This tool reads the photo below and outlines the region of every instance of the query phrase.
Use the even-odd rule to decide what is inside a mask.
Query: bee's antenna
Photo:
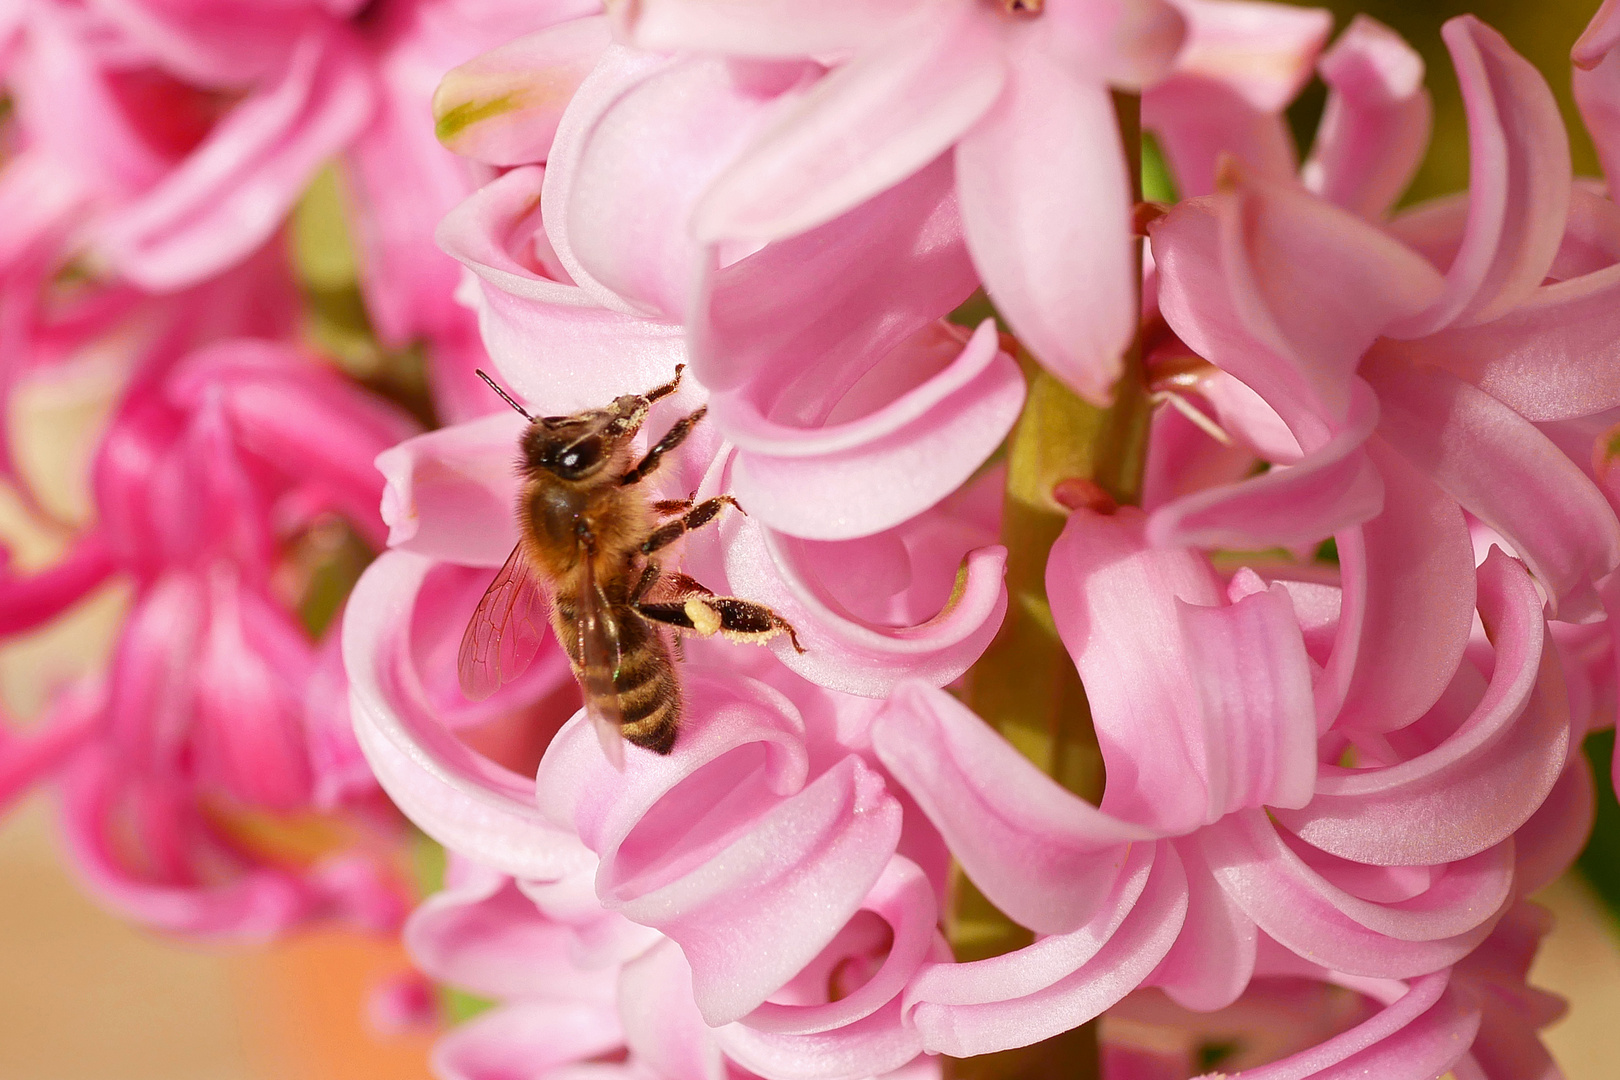
[[[499,385],[481,369],[475,369],[476,374],[509,405],[527,420],[533,423],[533,417]]]

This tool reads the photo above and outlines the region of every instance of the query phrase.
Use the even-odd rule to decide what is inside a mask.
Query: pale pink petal
[[[1506,839],[1537,810],[1563,770],[1568,743],[1568,707],[1555,655],[1545,650],[1540,596],[1519,563],[1495,550],[1480,569],[1480,615],[1497,655],[1490,685],[1462,725],[1436,747],[1385,768],[1349,769],[1323,764],[1315,799],[1304,809],[1274,810],[1274,818],[1312,845],[1346,858],[1381,865],[1430,865],[1468,858]]]
[[[1467,860],[1434,869],[1427,888],[1405,899],[1385,902],[1363,899],[1331,879],[1354,875],[1356,864],[1336,863],[1331,856],[1319,856],[1309,865],[1289,846],[1263,811],[1246,809],[1197,834],[1215,878],[1259,928],[1303,958],[1343,972],[1386,978],[1403,978],[1440,969],[1462,957],[1483,939],[1511,894],[1512,845],[1499,845]]]
[[[873,1077],[893,1077],[897,1080],[939,1080],[938,1066],[930,1071],[925,1064],[915,1072],[902,1068],[914,1060],[931,1061],[921,1057],[924,1047],[917,1031],[902,1019],[901,999],[896,998],[872,1015],[838,1029],[810,1035],[785,1035],[759,1031],[736,1022],[717,1029],[714,1037],[729,1059],[756,1073],[782,1080],[866,1080]],[[948,958],[948,949],[941,941],[935,960]]]
[[[1257,462],[1255,452],[1235,439],[1226,444],[1218,442],[1200,425],[1194,423],[1180,409],[1173,406],[1158,408],[1153,414],[1141,505],[1151,512],[1176,499],[1206,489],[1235,483],[1250,476]]]
[[[890,928],[893,940],[879,967],[867,981],[842,998],[822,1004],[780,1004],[767,1001],[742,1018],[739,1022],[757,1031],[806,1035],[836,1030],[865,1019],[895,999],[935,946],[940,910],[934,892],[922,870],[909,860],[895,855],[862,904],[862,909],[878,915]]]
[[[956,861],[992,902],[1021,924],[1042,933],[1063,933],[1090,919],[1107,896],[1123,866],[1131,842],[1152,839],[1152,831],[1109,816],[1070,793],[1043,774],[986,723],[942,690],[907,682],[896,689],[873,726],[872,739],[879,758],[942,833]]]
[[[1450,972],[1442,971],[1413,981],[1407,993],[1364,1022],[1303,1052],[1242,1073],[1243,1080],[1352,1080],[1363,1077],[1378,1077],[1382,1080],[1426,1080],[1443,1074],[1466,1050],[1480,1024],[1480,1013],[1469,997],[1453,991],[1449,985]]]
[[[1138,845],[1116,889],[1117,900],[1087,926],[990,960],[925,967],[906,991],[905,1008],[927,1051],[969,1057],[1039,1041],[1091,1019],[1133,990],[1152,972],[1172,946],[1186,911],[1186,878],[1176,853],[1168,844]]]
[[[1277,114],[1289,105],[1311,78],[1313,62],[1332,30],[1332,16],[1328,11],[1264,3],[1223,0],[1173,0],[1186,22],[1186,41],[1174,60],[1177,74],[1195,74],[1233,87],[1256,109]]]
[[[591,1003],[537,999],[504,1004],[455,1028],[435,1045],[432,1057],[434,1073],[446,1080],[541,1080],[562,1065],[594,1059],[619,1049],[624,1044],[617,1011],[611,1003]]]
[[[1238,368],[1222,356],[1206,354],[1183,332],[1190,346],[1249,385],[1278,410],[1304,444],[1309,439],[1296,416],[1303,410],[1342,424],[1353,408],[1353,376],[1364,351],[1392,322],[1422,310],[1439,296],[1444,284],[1428,262],[1369,223],[1299,189],[1236,174],[1214,201],[1218,220],[1222,268],[1228,278],[1232,306],[1244,326],[1267,350]],[[1158,252],[1158,227],[1154,234],[1161,275],[1161,305],[1174,328],[1182,330],[1165,293],[1171,269]],[[1282,363],[1267,370],[1250,371],[1273,357]]]
[[[402,551],[385,553],[368,568],[351,595],[343,625],[345,665],[350,677],[351,710],[361,745],[384,788],[406,814],[436,840],[468,857],[516,876],[553,880],[589,863],[590,855],[573,834],[551,824],[534,804],[534,784],[474,753],[441,724],[432,710],[419,673],[408,659],[409,615],[432,563],[421,556]]]
[[[1293,140],[1281,113],[1256,108],[1238,88],[1219,80],[1178,73],[1145,91],[1142,102],[1142,123],[1156,138],[1174,177],[1177,194],[1186,199],[1215,192],[1217,169],[1223,157],[1233,158],[1253,174],[1280,181],[1292,180],[1298,166]]]
[[[376,466],[386,481],[380,513],[389,530],[388,546],[431,558],[472,566],[500,567],[505,562],[517,540],[515,509],[519,483],[515,470],[518,440],[527,422],[509,410],[491,416],[411,438],[377,456]]]
[[[1375,517],[1382,510],[1384,495],[1381,476],[1362,448],[1377,419],[1377,402],[1359,378],[1352,383],[1353,409],[1344,426],[1319,447],[1291,465],[1274,467],[1261,476],[1188,495],[1156,509],[1147,523],[1147,537],[1156,546],[1220,547],[1251,550],[1312,544]]]
[[[538,209],[545,170],[536,166],[511,170],[475,193],[443,219],[435,236],[445,251],[468,266],[481,280],[480,325],[485,343],[502,379],[522,398],[559,414],[597,406],[632,388],[650,387],[669,378],[675,365],[685,359],[680,327],[598,307],[596,297],[547,269],[536,246],[545,240]]]
[[[842,401],[826,403],[838,413],[856,412],[858,419],[824,420],[817,427],[775,423],[739,398],[718,398],[712,409],[716,425],[739,450],[731,471],[732,491],[765,526],[789,535],[822,540],[850,539],[886,530],[928,509],[960,485],[993,453],[1016,420],[1025,397],[1024,379],[1013,358],[1000,350],[994,322],[987,319],[964,345],[960,332],[941,325],[890,352]],[[902,392],[888,401],[890,386]]]
[[[1147,983],[1160,988],[1179,1005],[1199,1012],[1225,1008],[1243,993],[1255,971],[1258,929],[1227,892],[1217,884],[1197,843],[1176,843],[1175,848],[1187,875],[1188,910],[1176,942]]]
[[[422,903],[411,915],[404,928],[402,938],[415,963],[426,975],[490,998],[537,997],[613,1002],[617,972],[610,966],[592,970],[575,963],[571,954],[573,928],[545,918],[506,875],[459,860],[457,879]]]
[[[618,989],[618,1009],[632,1060],[652,1066],[658,1076],[696,1080],[725,1074],[726,1069],[712,1035],[694,1001],[691,969],[677,944],[665,937],[623,966]]]
[[[1131,823],[1176,833],[1206,822],[1211,812],[1208,733],[1204,728],[1194,659],[1183,645],[1179,604],[1219,605],[1224,596],[1208,562],[1184,548],[1149,548],[1143,538],[1143,514],[1124,507],[1111,517],[1077,509],[1071,516],[1047,563],[1047,588],[1058,630],[1084,681],[1103,759],[1120,764],[1107,783],[1102,809]]]
[[[1307,187],[1331,201],[1369,219],[1380,219],[1408,186],[1428,146],[1432,117],[1431,98],[1423,85],[1424,65],[1420,55],[1396,33],[1367,15],[1358,14],[1331,49],[1322,58],[1318,67],[1331,92],[1303,175]]]
[[[318,167],[361,129],[373,107],[373,93],[355,43],[340,33],[313,33],[300,41],[279,80],[236,107],[185,162],[110,225],[103,242],[109,257],[121,272],[148,289],[169,290],[189,285],[238,261],[271,235]]]
[[[1456,67],[1468,116],[1470,140],[1470,184],[1467,226],[1459,249],[1447,272],[1445,293],[1429,309],[1389,328],[1394,337],[1418,337],[1450,324],[1467,325],[1486,322],[1512,310],[1540,286],[1558,250],[1569,200],[1571,178],[1568,139],[1554,99],[1541,75],[1496,32],[1472,16],[1460,16],[1447,22],[1441,31]]]
[[[1570,760],[1558,782],[1535,813],[1515,834],[1515,880],[1521,894],[1530,895],[1551,884],[1567,871],[1586,844],[1592,828],[1596,807],[1595,785],[1589,764],[1578,751]]]
[[[799,653],[780,636],[771,643],[773,652],[787,667],[814,684],[863,697],[883,698],[900,679],[911,677],[943,685],[960,676],[982,654],[999,626],[1005,610],[1004,549],[987,544],[977,529],[951,528],[945,504],[878,536],[839,542],[810,541],[779,534],[741,516],[721,521],[712,562],[719,564],[731,592],[770,606],[793,625],[806,652]],[[720,458],[703,483],[699,496],[729,490],[728,459]]]
[[[1575,99],[1595,144],[1606,177],[1620,176],[1620,53],[1616,52],[1615,45],[1620,42],[1620,18],[1616,17],[1617,8],[1611,0],[1605,1],[1571,52],[1575,67],[1573,80]]]
[[[1549,595],[1549,610],[1570,622],[1597,606],[1592,584],[1620,565],[1620,524],[1591,480],[1528,421],[1492,397],[1438,369],[1413,367],[1399,362],[1380,360],[1367,365],[1367,372],[1379,394],[1383,410],[1379,433],[1392,447],[1477,518],[1507,538]]]
[[[1528,419],[1539,422],[1587,415],[1620,405],[1620,273],[1620,265],[1608,265],[1599,271],[1540,287],[1499,318],[1482,325],[1444,330],[1408,347],[1417,362],[1441,366],[1496,397]]]
[[[1107,402],[1122,367],[1122,355],[1137,327],[1139,307],[1130,223],[1131,187],[1123,162],[1112,99],[1104,85],[1083,82],[1036,49],[1019,54],[999,101],[958,144],[956,163],[963,221],[970,249],[989,296],[1023,342],[1053,374],[1090,401]],[[1064,132],[1056,142],[1049,133]]]
[[[770,687],[736,675],[721,679],[689,662],[683,671],[684,723],[669,756],[628,748],[623,773],[604,757],[587,722],[578,717],[552,742],[539,771],[541,807],[551,820],[576,827],[582,840],[602,857],[597,890],[611,908],[678,941],[693,968],[697,1004],[711,1025],[738,1019],[756,1008],[817,954],[859,907],[892,855],[900,827],[900,808],[876,773],[848,756],[814,779],[807,778],[799,710]]]
[[[714,183],[695,208],[691,225],[699,241],[779,239],[825,223],[923,168],[960,138],[996,101],[1006,78],[997,34],[976,4],[951,4],[941,9],[930,5],[918,10],[906,22],[821,79],[802,99],[788,107]]]
[[[509,42],[445,73],[433,96],[436,135],[445,146],[463,156],[491,165],[512,166],[545,161],[563,111],[611,39],[605,16],[577,18]]]
[[[961,233],[952,161],[948,155],[827,224],[779,241],[721,268],[711,247],[686,320],[694,374],[712,390],[727,390],[747,384],[752,397],[765,405],[807,370],[844,370],[866,361],[957,307],[978,285]]]
[[[621,9],[629,39],[639,48],[655,51],[696,51],[760,57],[792,57],[838,53],[862,46],[893,32],[919,0],[873,6],[864,0],[824,0],[810,7],[790,0],[640,0]]]
[[[1548,273],[1550,281],[1562,282],[1600,271],[1620,262],[1620,207],[1603,196],[1589,182],[1579,182],[1572,188],[1569,212],[1559,253]]]
[[[1363,731],[1390,731],[1406,726],[1427,711],[1440,697],[1463,655],[1473,623],[1475,599],[1473,547],[1460,509],[1433,484],[1375,437],[1366,448],[1381,477],[1385,494],[1382,512],[1361,526],[1361,543],[1352,560],[1340,549],[1346,589],[1357,596],[1355,661],[1336,723]]]

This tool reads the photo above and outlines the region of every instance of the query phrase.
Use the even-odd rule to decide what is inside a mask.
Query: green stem
[[[1045,589],[1046,559],[1070,512],[1052,496],[1056,483],[1070,478],[1092,481],[1120,504],[1140,502],[1150,408],[1144,385],[1139,341],[1130,348],[1112,406],[1103,408],[1086,403],[1027,356],[1020,357],[1030,376],[1029,398],[1011,439],[1002,531],[1007,550],[1008,613],[997,637],[967,676],[967,703],[1034,763],[1080,797],[1096,804],[1102,798],[1104,769],[1081,680],[1056,631]],[[1095,1024],[1086,1024],[1030,1047],[948,1062],[947,1076],[965,1080],[1027,1080],[1051,1077],[1066,1080],[1096,1080],[1100,1070]],[[1032,935],[999,911],[959,871],[954,873],[947,932],[959,961],[998,955],[1031,943]],[[1115,98],[1134,175],[1140,172],[1139,99],[1122,95]]]

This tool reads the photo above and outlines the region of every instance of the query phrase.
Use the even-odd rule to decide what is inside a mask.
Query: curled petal
[[[409,653],[410,613],[432,564],[421,556],[406,552],[386,552],[369,567],[351,594],[343,625],[344,658],[350,681],[350,705],[359,741],[380,782],[398,806],[431,836],[467,857],[516,876],[550,881],[589,864],[591,856],[571,833],[552,825],[535,805],[534,783],[475,754],[438,721]]]
[[[519,485],[514,470],[518,440],[527,423],[514,413],[505,412],[411,438],[377,456],[376,467],[385,478],[381,515],[389,530],[389,547],[463,565],[500,567],[518,540],[513,510]]]
[[[448,1080],[541,1080],[543,1076],[560,1075],[559,1067],[609,1055],[624,1045],[617,1010],[611,1002],[603,1003],[541,999],[512,1002],[498,1007],[454,1028],[435,1045],[432,1057],[433,1073]]]
[[[1341,625],[1341,633],[1357,633],[1352,669],[1337,724],[1368,732],[1401,729],[1425,713],[1440,697],[1463,655],[1473,625],[1475,598],[1474,552],[1461,510],[1429,480],[1374,437],[1366,450],[1379,473],[1384,491],[1383,511],[1362,525],[1358,552],[1340,548],[1345,591],[1358,599],[1358,610]]]
[[[458,154],[495,166],[517,166],[546,160],[563,111],[610,41],[606,16],[577,18],[517,39],[481,55],[445,74],[433,96],[434,131],[441,143]]]
[[[1588,415],[1620,406],[1620,269],[1610,258],[1602,270],[1539,287],[1514,308],[1491,322],[1440,331],[1413,347],[1412,358],[1444,368],[1489,393],[1531,421],[1542,422]]]
[[[1318,68],[1331,91],[1303,177],[1307,187],[1334,203],[1370,219],[1381,218],[1409,184],[1427,148],[1432,120],[1432,103],[1424,84],[1423,58],[1395,32],[1367,15],[1357,15],[1333,47],[1323,57]]]
[[[431,977],[491,998],[537,997],[612,1002],[617,974],[611,966],[589,970],[574,962],[572,927],[545,918],[506,875],[461,861],[454,881],[415,909],[404,927],[403,940],[417,966]]]
[[[1108,402],[1139,317],[1134,256],[1136,245],[1130,234],[1131,187],[1123,163],[1113,103],[1105,86],[1083,82],[1046,55],[1030,50],[1018,58],[999,101],[958,144],[956,164],[963,220],[970,250],[990,297],[1024,343],[1062,381],[1091,402]],[[1046,136],[1054,130],[1068,133],[1055,143]]]
[[[827,0],[810,8],[790,0],[644,0],[621,9],[629,39],[639,48],[658,51],[688,50],[746,56],[789,57],[838,53],[868,44],[895,29],[919,0],[874,6],[861,0]]]
[[[951,5],[943,10],[927,5],[899,31],[882,38],[822,78],[804,97],[786,109],[713,183],[693,211],[692,227],[699,241],[780,239],[826,223],[923,168],[944,152],[992,107],[1006,79],[996,34],[988,32],[975,5]]]
[[[1093,1018],[1142,983],[1171,948],[1186,912],[1186,878],[1174,848],[1162,843],[1137,845],[1108,905],[1087,925],[1068,934],[1045,938],[1021,950],[983,961],[925,966],[905,993],[904,1006],[927,1051],[966,1057],[1037,1042]]]
[[[1284,119],[1278,112],[1258,109],[1236,88],[1222,81],[1178,73],[1143,93],[1142,126],[1155,134],[1175,181],[1175,190],[1185,199],[1214,193],[1219,163],[1228,156],[1253,174],[1281,181],[1291,181],[1297,170],[1296,150]]]
[[[1041,933],[1064,933],[1091,919],[1120,874],[1132,842],[1153,839],[1152,831],[1111,817],[1073,795],[1037,769],[991,727],[948,694],[925,684],[904,683],[891,694],[887,708],[873,724],[872,739],[878,757],[918,803],[940,832],[966,873],[989,899],[1018,922]]]
[[[1516,833],[1515,849],[1517,858],[1515,880],[1521,895],[1530,895],[1549,885],[1567,871],[1586,844],[1592,828],[1596,809],[1596,792],[1590,766],[1580,753],[1572,756],[1559,780],[1540,807]]]
[[[722,680],[689,664],[683,672],[684,722],[673,752],[666,756],[632,751],[621,774],[599,750],[589,724],[578,718],[560,733],[543,761],[538,779],[542,808],[554,821],[574,823],[583,841],[602,856],[596,886],[605,903],[634,921],[657,928],[679,943],[692,967],[696,1000],[707,1022],[716,1026],[748,1015],[817,955],[860,906],[894,851],[900,829],[900,808],[876,773],[849,756],[809,782],[798,710],[762,683],[738,677]]]
[[[901,395],[854,419],[805,429],[772,422],[742,400],[724,397],[714,401],[715,424],[739,448],[731,473],[734,493],[765,526],[789,535],[822,540],[850,539],[883,531],[919,514],[959,487],[1001,442],[1017,418],[1024,399],[1024,380],[1014,360],[999,349],[993,321],[986,320],[965,346],[951,329],[940,328],[912,346],[895,350],[875,374],[877,382],[900,382]],[[931,371],[946,354],[961,349],[941,370]],[[840,403],[841,409],[863,396],[857,392]],[[876,391],[886,398],[887,386]]]
[[[1210,1011],[1227,1007],[1243,993],[1255,971],[1259,935],[1255,924],[1215,880],[1197,843],[1176,843],[1175,847],[1187,876],[1187,914],[1175,944],[1151,976],[1148,984],[1159,987],[1180,1006],[1198,1011]]]
[[[1598,606],[1593,585],[1620,564],[1620,523],[1593,482],[1532,424],[1494,398],[1443,371],[1380,359],[1366,365],[1366,374],[1378,392],[1383,411],[1379,432],[1383,439],[1471,513],[1508,540],[1548,594],[1549,612],[1574,622]]]
[[[552,250],[541,229],[539,201],[546,170],[531,166],[513,169],[480,189],[443,219],[435,236],[442,249],[474,271],[481,283],[480,325],[485,343],[504,381],[523,399],[560,413],[598,406],[619,394],[663,382],[683,356],[681,328],[598,306],[598,297],[573,284],[552,254],[550,267],[542,257]]]
[[[977,276],[968,257],[957,207],[954,168],[948,155],[828,223],[792,237],[778,240],[722,268],[715,260],[721,248],[713,247],[686,320],[694,372],[711,390],[728,390],[747,385],[749,398],[766,411],[780,410],[783,388],[793,393],[804,370],[837,371],[842,379],[958,306],[977,286]]]
[[[1176,73],[1192,73],[1233,86],[1254,108],[1275,113],[1287,107],[1311,78],[1313,62],[1332,30],[1332,14],[1322,9],[1300,9],[1259,4],[1227,3],[1210,0],[1176,0],[1175,6],[1186,20],[1186,40],[1174,61]]]
[[[1558,251],[1569,202],[1571,171],[1568,140],[1554,97],[1539,73],[1496,32],[1472,16],[1458,16],[1441,28],[1461,85],[1470,134],[1470,184],[1467,222],[1461,245],[1447,273],[1445,292],[1428,309],[1389,328],[1394,337],[1419,337],[1451,324],[1466,325],[1486,322],[1512,310],[1540,286]]]
[[[1405,994],[1364,1022],[1305,1051],[1241,1074],[1243,1080],[1345,1080],[1375,1076],[1392,1080],[1422,1080],[1444,1074],[1466,1051],[1481,1023],[1478,1007],[1450,986],[1451,972],[1442,971],[1414,980]]]
[[[725,1067],[710,1031],[693,1001],[692,972],[677,944],[666,938],[662,938],[623,966],[618,989],[618,1008],[632,1060],[657,1064],[658,1076],[705,1078],[724,1075]]]
[[[1260,928],[1299,956],[1337,971],[1383,978],[1404,978],[1444,968],[1472,950],[1486,935],[1511,894],[1512,844],[1500,845],[1463,861],[1436,868],[1427,888],[1408,899],[1385,902],[1364,899],[1337,885],[1293,850],[1262,811],[1246,809],[1201,832],[1197,837],[1216,879]],[[1331,855],[1319,859],[1328,870],[1337,869]],[[1337,864],[1346,875],[1355,869],[1354,864]]]
[[[903,537],[892,532],[856,541],[822,544],[777,534],[751,522],[732,523],[725,535],[725,574],[734,592],[770,606],[794,626],[806,651],[800,655],[779,637],[774,644],[777,658],[802,677],[825,688],[880,699],[902,678],[915,677],[942,686],[960,676],[986,649],[1005,615],[1005,549],[998,546],[964,547],[962,542],[918,547],[916,562]],[[882,584],[882,595],[898,602],[900,618],[873,618],[833,592],[828,574],[845,575],[841,584],[862,588]],[[885,555],[898,554],[908,580],[899,587],[880,579],[885,569],[898,569]],[[944,596],[947,575],[954,576],[955,583]]]
[[[895,998],[874,1014],[853,1023],[825,1032],[801,1035],[758,1031],[738,1022],[715,1030],[716,1041],[729,1059],[761,1075],[788,1080],[865,1080],[879,1075],[897,1080],[938,1080],[938,1072],[925,1071],[928,1058],[921,1057],[924,1047],[917,1031],[902,1019],[901,999]],[[948,957],[948,947],[939,941],[934,960]],[[926,1063],[916,1075],[904,1066],[917,1060]]]
[[[111,576],[116,567],[105,534],[98,530],[85,535],[59,560],[43,571],[26,576],[12,575],[8,567],[0,570],[0,633],[9,636],[24,632],[51,620],[92,592]]]
[[[1615,45],[1620,42],[1620,18],[1613,0],[1606,0],[1573,49],[1575,98],[1587,127],[1597,147],[1605,177],[1620,176],[1620,53],[1616,52]]]
[[[109,226],[103,243],[115,266],[147,289],[166,291],[189,285],[236,262],[270,236],[319,166],[358,132],[370,116],[375,100],[357,45],[341,33],[313,32],[297,43],[279,80],[240,104],[212,130],[206,140],[177,168]]]
[[[1569,740],[1567,702],[1555,653],[1545,648],[1540,597],[1521,565],[1494,549],[1480,570],[1480,615],[1496,651],[1490,686],[1457,731],[1433,749],[1387,767],[1354,770],[1325,765],[1309,807],[1274,811],[1274,818],[1314,846],[1349,859],[1380,865],[1429,865],[1460,860],[1479,853],[1509,837],[1540,806],[1563,770]]]

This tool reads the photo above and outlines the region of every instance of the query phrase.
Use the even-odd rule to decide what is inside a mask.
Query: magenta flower
[[[61,748],[68,846],[87,881],[107,902],[143,922],[186,933],[263,936],[311,916],[337,915],[384,930],[401,918],[401,888],[386,868],[386,845],[397,826],[372,785],[320,770],[344,765],[347,718],[305,700],[320,668],[317,652],[288,606],[288,546],[324,521],[341,519],[374,544],[382,539],[373,506],[381,486],[368,464],[378,450],[412,431],[410,421],[283,345],[245,339],[222,342],[139,375],[104,436],[95,467],[97,523],[62,564],[34,578],[6,579],[4,590],[28,598],[29,623],[61,611],[116,572],[133,579],[136,597],[105,677],[60,699],[54,730],[74,732],[73,746]],[[302,813],[347,793],[357,833],[309,861],[278,851],[275,834]]]

